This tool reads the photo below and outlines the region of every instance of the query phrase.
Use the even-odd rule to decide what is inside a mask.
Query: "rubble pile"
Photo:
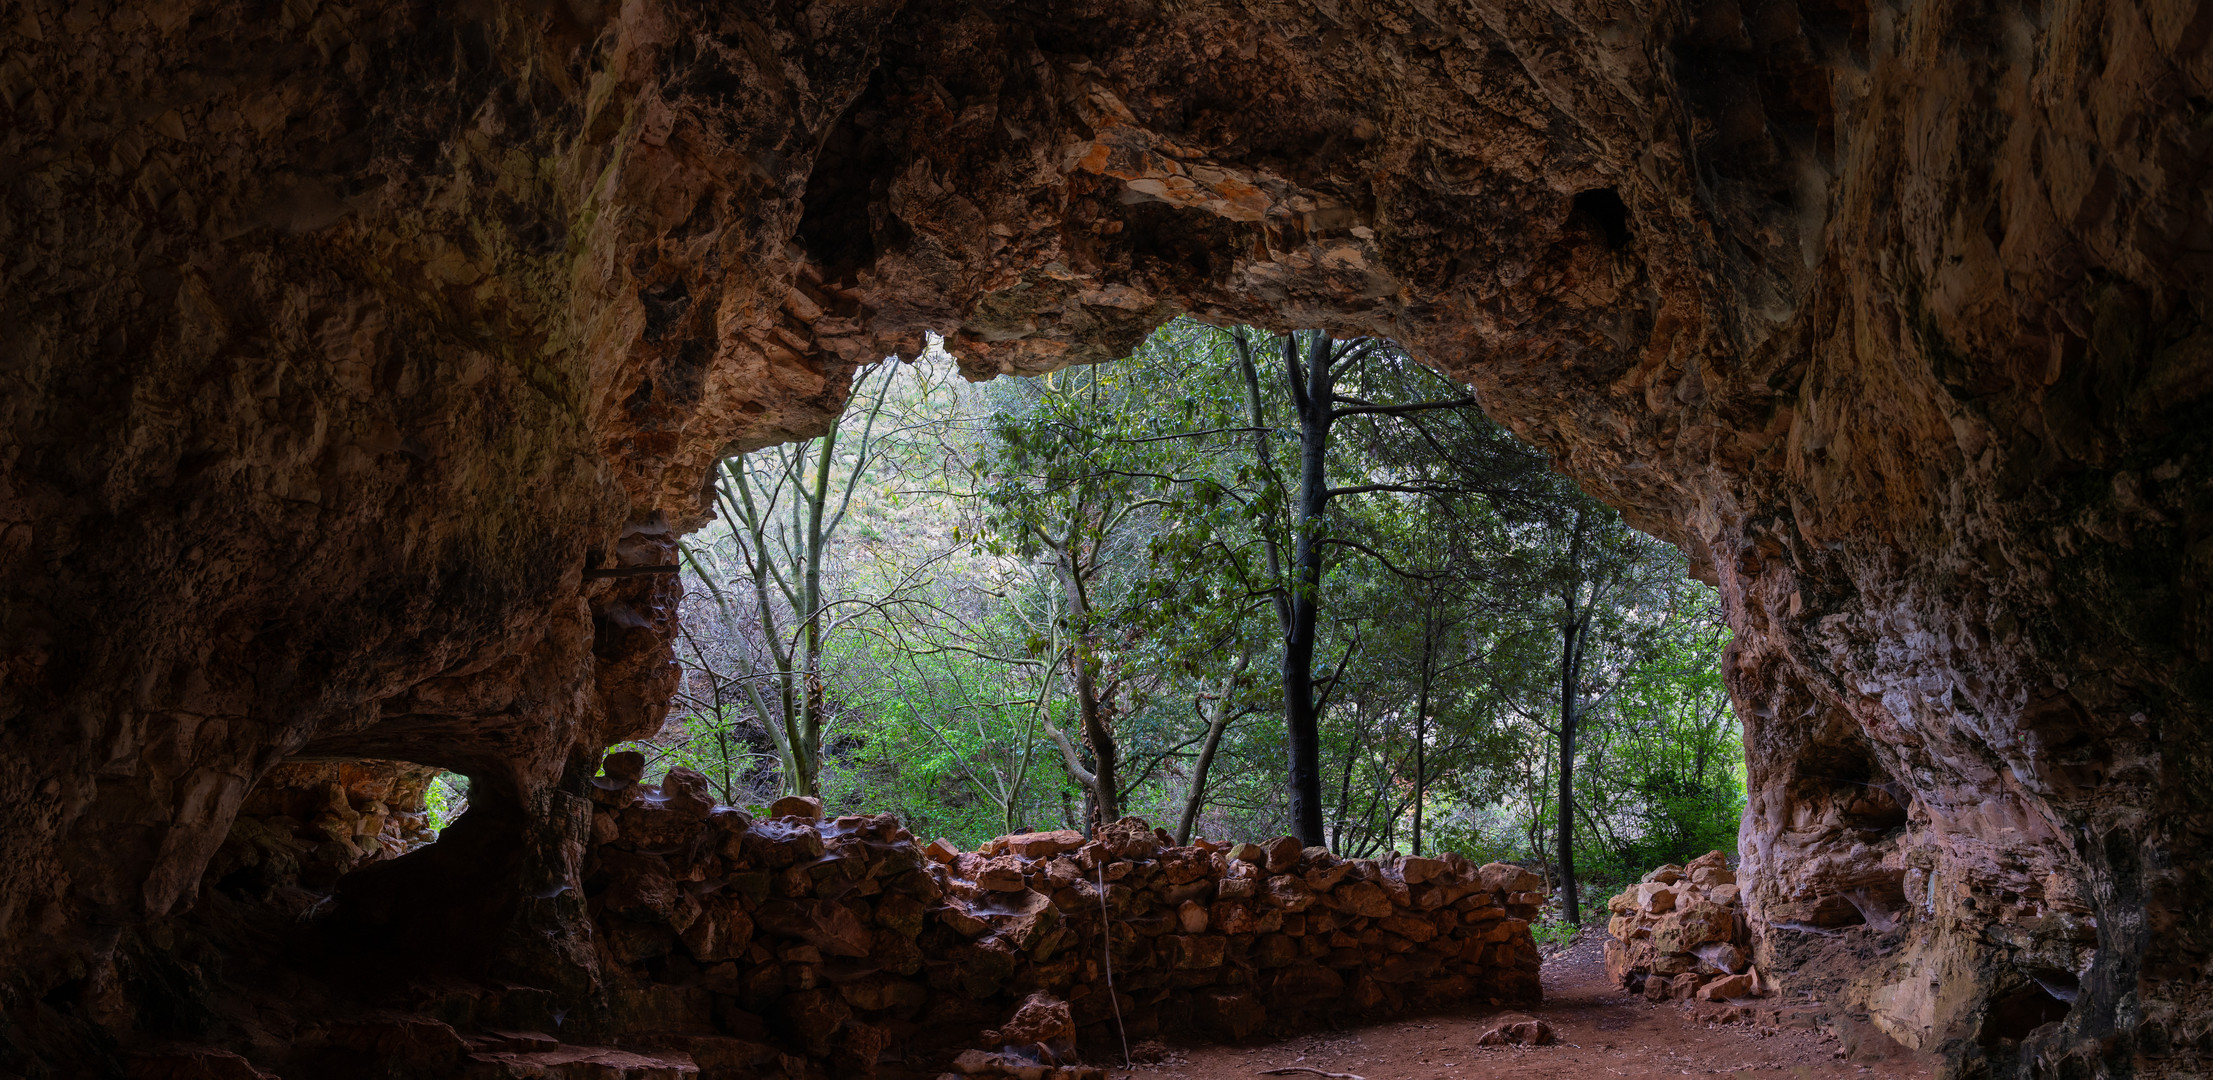
[[[586,888],[615,1028],[658,1032],[657,1045],[688,1053],[706,1076],[725,1075],[869,1075],[880,1059],[952,1069],[952,1075],[1089,1077],[1080,1060],[1119,1059],[1121,1045],[1175,1030],[1233,1039],[1313,1021],[1473,1001],[1522,1005],[1539,1000],[1538,955],[1528,925],[1545,899],[1538,876],[1506,863],[1478,867],[1455,855],[1350,861],[1284,837],[1268,844],[1172,846],[1165,833],[1127,817],[1088,840],[1074,830],[1004,836],[971,853],[941,840],[921,845],[889,815],[824,817],[814,799],[783,799],[762,819],[714,803],[699,775],[676,768],[659,787],[640,783],[637,755],[611,754],[597,780]]]
[[[1751,959],[1751,939],[1738,884],[1724,854],[1715,850],[1683,866],[1663,865],[1609,901],[1611,939],[1604,944],[1609,976],[1624,988],[1642,994],[1650,1001],[1687,1000],[1723,1001],[1757,996],[1767,989]]]

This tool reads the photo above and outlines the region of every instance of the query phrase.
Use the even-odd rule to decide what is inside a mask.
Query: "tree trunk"
[[[1432,589],[1425,605],[1421,678],[1415,720],[1415,767],[1411,845],[1413,855],[1420,856],[1422,852],[1426,774],[1425,739],[1426,731],[1426,715],[1429,708],[1433,681],[1434,653],[1435,590]]]
[[[1075,691],[1083,740],[1093,759],[1088,785],[1092,788],[1092,802],[1097,825],[1109,824],[1122,817],[1118,789],[1119,748],[1113,731],[1112,702],[1105,700],[1097,682],[1093,629],[1090,625],[1084,558],[1080,537],[1086,509],[1081,501],[1077,502],[1067,541],[1053,548],[1055,571],[1063,586],[1067,605],[1066,617],[1071,643],[1067,659]]]
[[[1188,844],[1197,817],[1203,805],[1207,779],[1211,765],[1226,728],[1233,717],[1232,702],[1241,678],[1249,663],[1250,653],[1241,648],[1236,662],[1222,685],[1201,751],[1194,769],[1190,787],[1176,834],[1176,842],[1179,846]]]
[[[1290,808],[1296,833],[1307,846],[1326,844],[1320,776],[1319,713],[1313,675],[1323,558],[1321,542],[1328,496],[1326,456],[1331,424],[1331,349],[1326,334],[1313,333],[1305,371],[1296,362],[1297,337],[1288,338],[1285,347],[1286,375],[1292,381],[1300,418],[1300,472],[1295,521],[1289,627],[1282,662],[1289,762]]]
[[[1069,661],[1076,685],[1080,718],[1086,745],[1093,757],[1091,788],[1099,824],[1113,823],[1122,816],[1118,796],[1118,745],[1112,732],[1108,704],[1099,700],[1088,650],[1071,649]]]
[[[1572,656],[1575,644],[1575,628],[1572,622],[1563,628],[1563,650],[1561,660],[1561,707],[1558,774],[1557,835],[1557,855],[1559,886],[1565,920],[1572,925],[1580,925],[1578,890],[1573,857],[1573,768],[1577,722],[1575,711]]]
[[[1582,576],[1580,559],[1585,537],[1585,514],[1578,510],[1570,549],[1568,581],[1563,589],[1562,650],[1560,664],[1560,691],[1557,860],[1559,868],[1559,885],[1564,919],[1571,925],[1581,926],[1578,886],[1573,860],[1573,780],[1576,738],[1579,724],[1578,695],[1585,637],[1588,631],[1589,612],[1581,603]]]

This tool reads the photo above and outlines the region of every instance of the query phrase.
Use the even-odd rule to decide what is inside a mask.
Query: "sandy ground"
[[[1586,940],[1547,959],[1542,973],[1546,1004],[1530,1010],[1468,1009],[1248,1046],[1197,1046],[1173,1049],[1162,1062],[1110,1072],[1118,1080],[1198,1080],[1257,1076],[1267,1069],[1295,1066],[1375,1080],[1612,1080],[1659,1080],[1684,1076],[1728,1076],[1752,1080],[1928,1080],[1931,1072],[1921,1063],[1894,1060],[1860,1064],[1844,1060],[1835,1039],[1818,1028],[1706,1022],[1699,1017],[1722,1011],[1712,1005],[1652,1004],[1619,991],[1605,977],[1600,940]],[[1495,1026],[1532,1017],[1546,1021],[1559,1036],[1556,1046],[1476,1048],[1477,1038]]]

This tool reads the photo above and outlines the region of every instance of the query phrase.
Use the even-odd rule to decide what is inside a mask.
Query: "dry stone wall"
[[[1669,864],[1656,869],[1608,901],[1610,938],[1604,946],[1609,976],[1622,987],[1654,1001],[1698,999],[1721,1001],[1758,997],[1773,988],[1752,962],[1753,941],[1736,878],[1723,853],[1714,851],[1681,866]]]
[[[678,768],[659,787],[636,782],[636,759],[617,754],[594,784],[593,846],[584,877],[606,980],[607,1025],[697,1060],[705,1075],[870,1075],[879,1059],[958,1063],[975,1075],[1007,1063],[1061,1068],[1155,1034],[1184,1033],[1231,1039],[1318,1022],[1471,1002],[1525,1005],[1539,1000],[1539,956],[1528,926],[1546,897],[1536,875],[1510,864],[1476,866],[1457,856],[1348,861],[1285,837],[1269,844],[1176,846],[1134,817],[1104,828],[1093,841],[1072,830],[1000,837],[976,852],[916,840],[889,815],[823,818],[812,800],[787,800],[762,819],[712,803],[703,778]]]

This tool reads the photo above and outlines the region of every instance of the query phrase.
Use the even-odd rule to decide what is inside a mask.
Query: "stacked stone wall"
[[[1072,830],[1001,837],[973,852],[916,840],[890,815],[823,818],[809,800],[787,800],[762,819],[713,803],[702,777],[675,769],[661,786],[638,783],[636,759],[614,754],[596,785],[586,893],[601,952],[608,1014],[597,1021],[631,1040],[687,1053],[705,1076],[842,1076],[929,1074],[949,1064],[987,1073],[995,1061],[1065,1068],[1081,1057],[1119,1061],[1122,1042],[1183,1033],[1227,1039],[1463,1003],[1529,1005],[1539,1000],[1538,955],[1529,927],[1545,897],[1537,875],[1508,864],[1474,865],[1461,857],[1344,859],[1285,837],[1269,844],[1175,846],[1134,817],[1104,828],[1090,841]]]
[[[1711,1001],[1729,1001],[1761,996],[1769,987],[1752,961],[1752,939],[1738,883],[1722,852],[1714,851],[1682,865],[1660,866],[1610,900],[1609,938],[1605,946],[1609,976],[1624,988],[1655,1002],[1696,998]]]

